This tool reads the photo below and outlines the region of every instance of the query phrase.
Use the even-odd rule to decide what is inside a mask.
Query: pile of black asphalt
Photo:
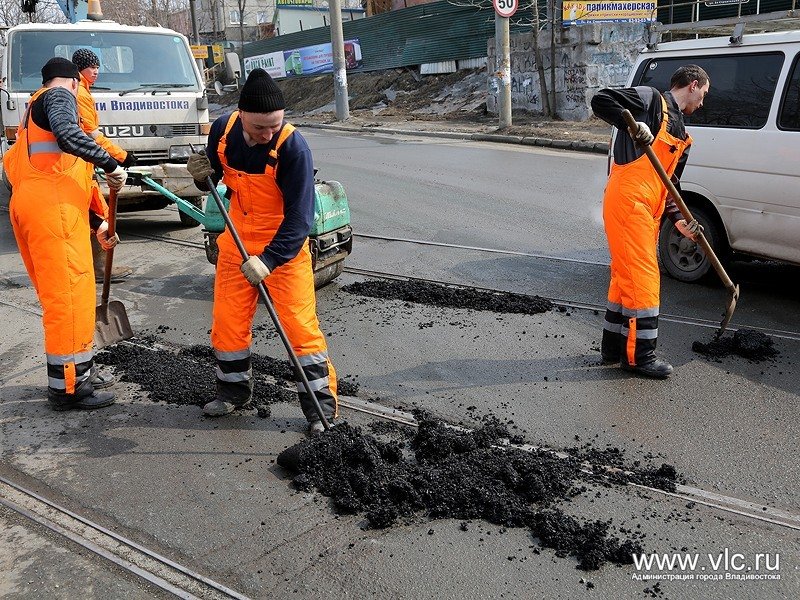
[[[771,338],[763,333],[750,329],[743,328],[738,330],[731,336],[717,336],[711,342],[705,343],[698,341],[693,342],[692,350],[711,359],[718,360],[733,355],[739,356],[754,362],[761,362],[776,357],[778,353]]]
[[[367,280],[343,286],[342,290],[352,294],[384,299],[398,300],[448,308],[482,310],[500,313],[535,314],[547,312],[553,308],[553,302],[542,297],[504,292],[496,292],[456,286],[448,286],[415,280]]]
[[[201,406],[214,399],[216,382],[215,371],[216,363],[212,348],[199,345],[175,349],[167,347],[155,336],[146,336],[131,343],[116,344],[98,353],[95,360],[100,364],[113,366],[120,380],[137,384],[150,400],[182,405],[194,405]],[[298,399],[295,389],[293,367],[289,361],[253,353],[251,358],[254,384],[253,396],[249,406],[257,410],[260,417],[270,417],[270,405],[279,402],[297,403]],[[358,385],[343,378],[339,380],[339,393],[352,396],[358,389]]]
[[[278,464],[293,473],[293,485],[300,491],[316,491],[330,498],[333,509],[341,514],[363,514],[370,528],[385,528],[396,524],[438,519],[481,520],[506,528],[527,528],[542,547],[553,548],[557,557],[575,557],[579,569],[594,570],[609,562],[620,565],[632,563],[632,556],[643,552],[643,535],[629,530],[619,530],[620,537],[613,534],[610,520],[584,520],[568,514],[561,506],[586,491],[589,483],[608,486],[634,481],[674,490],[676,477],[675,469],[665,464],[657,470],[618,469],[611,477],[604,469],[587,469],[585,452],[577,450],[565,458],[545,449],[522,448],[508,443],[510,435],[506,426],[493,417],[486,418],[479,427],[469,430],[453,427],[421,411],[415,411],[418,429],[398,432],[399,427],[377,427],[374,436],[344,422],[289,449],[278,458]],[[622,452],[615,450],[617,463],[622,459]]]

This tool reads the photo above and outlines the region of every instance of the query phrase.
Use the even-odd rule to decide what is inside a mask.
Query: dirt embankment
[[[435,75],[422,75],[410,69],[391,69],[382,71],[348,74],[348,88],[350,116],[348,124],[358,127],[396,127],[415,130],[493,133],[498,132],[498,116],[486,112],[487,73],[485,69],[463,70],[455,73]],[[295,121],[326,123],[336,122],[335,116],[333,79],[331,75],[315,77],[288,78],[277,82],[285,94],[290,120]],[[502,131],[503,134],[605,143],[610,139],[610,126],[597,119],[581,122],[550,120],[531,112],[514,110],[511,127]],[[221,104],[236,104],[238,94],[229,94],[221,100]]]

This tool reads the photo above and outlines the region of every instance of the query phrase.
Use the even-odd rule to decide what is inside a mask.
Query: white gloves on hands
[[[195,181],[201,181],[205,182],[206,178],[214,175],[214,171],[207,156],[204,154],[198,154],[194,153],[189,156],[187,164],[187,169]]]
[[[106,174],[106,179],[109,189],[117,191],[123,187],[127,178],[127,171],[123,167],[118,165],[112,172]]]
[[[108,232],[109,227],[107,221],[104,220],[97,230],[96,235],[98,241],[103,249],[104,250],[109,250],[113,248],[118,244],[120,240],[117,234],[115,232],[114,236],[109,237]]]
[[[642,122],[636,122],[637,126],[637,130],[634,132],[633,139],[638,143],[644,146],[647,146],[652,144],[654,140],[654,137],[650,129],[646,123]]]
[[[258,256],[251,256],[247,261],[243,263],[240,270],[251,285],[256,286],[260,283],[270,274],[270,270]]]
[[[675,225],[679,232],[685,237],[693,241],[696,241],[697,234],[704,231],[703,227],[694,218],[691,222],[687,223],[685,219],[681,219],[675,223]]]

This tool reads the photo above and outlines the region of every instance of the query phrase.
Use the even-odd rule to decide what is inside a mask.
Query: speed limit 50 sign
[[[493,6],[497,15],[508,18],[514,15],[518,8],[519,4],[518,0],[493,0]]]

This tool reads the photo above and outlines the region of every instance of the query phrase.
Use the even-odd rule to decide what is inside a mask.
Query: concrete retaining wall
[[[558,117],[567,120],[586,120],[591,116],[590,101],[595,92],[604,87],[623,86],[640,50],[644,45],[644,23],[604,24],[574,26],[559,32],[556,41],[555,77],[556,81],[556,112]],[[542,107],[539,78],[534,58],[532,34],[512,34],[510,39],[511,53],[511,82],[512,108],[542,113]],[[498,77],[491,75],[495,70],[495,42],[492,38],[488,44],[488,71],[487,110],[493,113],[497,112]],[[548,86],[550,82],[550,32],[546,30],[539,33],[542,61]]]

